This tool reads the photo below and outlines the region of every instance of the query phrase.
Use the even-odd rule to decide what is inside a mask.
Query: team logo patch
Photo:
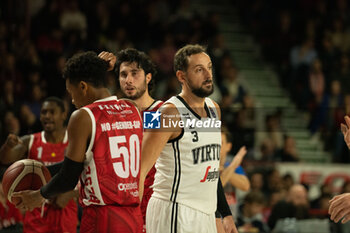
[[[214,111],[210,106],[209,108],[210,112],[213,118],[216,118],[216,115]]]
[[[148,112],[143,112],[143,125],[144,129],[159,129],[160,127],[160,119],[161,113],[158,111],[150,111]]]

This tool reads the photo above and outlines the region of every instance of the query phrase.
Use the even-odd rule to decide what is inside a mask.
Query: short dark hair
[[[73,83],[77,83],[81,81],[84,81],[91,84],[95,87],[106,87],[106,76],[108,65],[108,63],[102,59],[98,57],[96,53],[91,51],[76,54],[66,62],[63,72],[63,78],[68,80]]]
[[[149,72],[152,76],[151,80],[148,84],[148,89],[149,93],[154,87],[154,78],[157,72],[155,64],[152,61],[148,55],[147,55],[143,52],[133,48],[128,48],[118,52],[116,56],[117,56],[117,61],[115,65],[115,72],[119,80],[120,65],[124,62],[131,63],[135,62],[138,67],[144,70],[146,76]],[[119,86],[119,81],[118,84]]]
[[[62,112],[65,112],[65,106],[63,100],[60,99],[60,98],[53,96],[49,96],[51,97],[47,97],[43,102],[43,103],[46,102],[52,102],[56,103],[59,108],[60,108]]]
[[[174,71],[177,72],[178,70],[185,71],[187,70],[188,66],[188,57],[192,55],[201,53],[206,52],[206,48],[203,46],[196,44],[194,45],[187,45],[178,50],[175,55],[174,60]]]

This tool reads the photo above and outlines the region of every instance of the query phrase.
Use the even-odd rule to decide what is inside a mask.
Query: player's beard
[[[196,95],[197,97],[204,98],[209,96],[214,92],[213,83],[211,86],[210,90],[203,87],[208,81],[204,81],[206,82],[203,82],[202,86],[197,88],[193,87],[192,83],[190,82],[189,81],[189,85],[192,90],[192,93]],[[211,82],[212,83],[212,80]]]
[[[141,87],[139,88],[134,87],[136,91],[136,93],[132,95],[128,95],[126,91],[124,91],[124,95],[128,98],[132,100],[134,100],[138,99],[145,93],[147,84],[146,82],[146,78],[145,81]]]

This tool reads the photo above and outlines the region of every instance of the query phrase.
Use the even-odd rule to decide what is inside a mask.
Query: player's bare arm
[[[221,176],[222,185],[224,186],[229,182],[236,187],[243,190],[249,189],[249,187],[248,187],[240,182],[242,177],[247,178],[243,175],[235,174],[235,171],[238,166],[240,166],[243,159],[247,152],[246,148],[244,146],[240,148],[240,149],[228,167],[223,170],[220,176]],[[243,182],[247,180],[245,179],[241,181]],[[249,186],[249,181],[248,184]]]
[[[146,176],[150,170],[157,160],[161,152],[168,141],[177,137],[181,134],[181,128],[177,126],[175,129],[172,125],[171,127],[164,130],[162,127],[161,129],[147,130],[144,132],[142,146],[141,167],[140,174],[139,195],[141,200],[143,195],[144,183]],[[167,118],[175,121],[180,121],[179,112],[173,104],[166,104],[161,107],[160,111],[162,114],[161,118],[165,115],[170,116],[174,116]]]
[[[30,135],[27,135],[20,138],[16,135],[12,134],[9,134],[7,138],[7,139],[3,145],[0,150],[0,163],[6,165],[10,164],[18,160],[24,159],[27,157],[29,141],[30,141]]]
[[[85,152],[87,148],[88,142],[91,136],[91,121],[89,116],[87,112],[83,109],[79,109],[73,113],[69,121],[68,126],[68,134],[69,140],[66,157],[71,161],[70,164],[73,162],[82,163],[85,158]],[[45,186],[40,190],[44,190],[51,195],[52,191],[44,188],[50,187],[54,187],[60,190],[55,190],[53,193],[57,195],[60,193],[66,192],[73,189],[76,185],[78,181],[81,172],[83,168],[81,165],[81,171],[75,171],[71,169],[69,173],[67,170],[68,166],[65,166],[65,162],[67,164],[68,160],[65,159],[63,166],[60,172]],[[37,207],[41,205],[45,199],[39,190],[33,191],[29,190],[18,192],[13,194],[13,197],[19,197],[23,200],[16,207],[23,210],[32,210]],[[57,185],[52,185],[53,181],[61,186],[64,181],[66,186],[62,188]],[[74,175],[68,174],[72,172],[76,173]]]
[[[92,125],[91,120],[87,112],[83,109],[79,109],[74,112],[71,117],[69,121],[67,131],[68,129],[68,136],[69,140],[66,157],[76,162],[83,162],[85,158],[85,153],[91,137]]]

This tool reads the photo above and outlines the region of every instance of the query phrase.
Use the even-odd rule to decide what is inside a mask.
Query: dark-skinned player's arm
[[[16,161],[27,158],[29,142],[30,140],[30,135],[27,135],[20,138],[17,135],[13,134],[9,134],[5,142],[0,149],[0,163],[4,165],[8,165]]]
[[[231,211],[226,199],[220,177],[219,178],[218,182],[217,195],[217,210],[221,215],[223,219],[222,218],[222,223],[226,233],[238,233],[238,231],[235,225]],[[218,117],[221,121],[221,113],[219,105],[214,101],[213,102],[216,108],[218,115]]]
[[[165,129],[161,126],[161,128],[159,129],[146,130],[143,135],[142,148],[140,176],[139,189],[139,194],[140,200],[142,199],[144,187],[144,183],[146,176],[155,163],[164,147],[168,141],[175,138],[181,134],[182,129],[178,127],[175,128],[173,127]],[[161,107],[160,112],[162,113],[161,118],[161,123],[163,115],[173,116],[175,117],[169,118],[174,121],[178,121],[181,119],[178,117],[179,113],[174,104],[166,104]]]
[[[59,194],[74,189],[79,179],[80,175],[83,170],[84,166],[85,153],[90,141],[92,126],[91,120],[86,110],[80,109],[74,112],[71,117],[68,124],[68,136],[69,140],[66,155],[62,167],[58,173],[52,178],[50,182],[38,190],[33,191],[29,190],[18,192],[13,194],[13,197],[19,197],[23,200],[16,207],[23,210],[31,210],[40,206],[45,199],[53,198]]]

